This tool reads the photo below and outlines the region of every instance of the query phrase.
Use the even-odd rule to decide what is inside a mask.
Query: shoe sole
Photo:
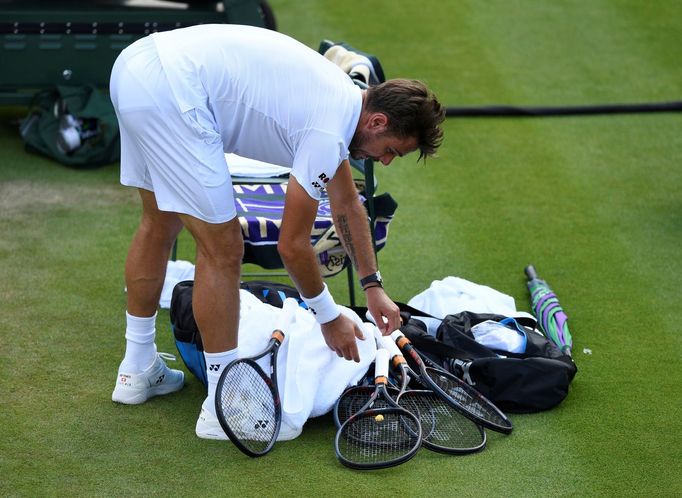
[[[173,393],[181,389],[184,385],[184,378],[182,383],[178,385],[171,385],[157,386],[137,392],[136,394],[132,395],[124,389],[119,389],[119,386],[116,386],[112,394],[112,401],[118,403],[132,405],[142,404],[152,397]]]
[[[225,441],[229,439],[224,433],[220,434],[212,432],[202,432],[196,431],[196,434],[198,438],[209,440],[216,440]]]
[[[229,439],[225,433],[223,432],[222,427],[217,428],[213,427],[208,428],[206,427],[198,427],[201,425],[207,425],[209,424],[202,423],[200,418],[200,420],[198,420],[195,429],[196,436],[202,439],[215,440],[219,440],[224,441]]]

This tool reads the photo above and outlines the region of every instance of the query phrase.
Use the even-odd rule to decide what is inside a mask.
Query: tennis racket
[[[483,427],[463,415],[431,390],[411,390],[408,386],[411,379],[419,380],[420,376],[410,368],[397,345],[389,336],[383,336],[375,326],[375,337],[378,343],[389,352],[392,358],[392,364],[395,370],[399,370],[401,385],[395,399],[399,405],[419,417],[423,433],[423,446],[433,451],[450,454],[463,454],[472,453],[484,449],[486,445],[486,435]]]
[[[399,331],[394,331],[391,336],[401,350],[409,355],[419,369],[419,381],[433,391],[463,415],[471,420],[492,430],[507,434],[511,433],[513,429],[512,423],[501,410],[473,387],[454,375],[442,369],[426,365],[419,354],[408,339]]]
[[[227,365],[219,379],[216,390],[215,407],[218,420],[226,434],[239,450],[251,457],[263,456],[272,449],[280,430],[282,414],[277,381],[277,354],[280,346],[284,340],[284,333],[281,326],[290,322],[295,310],[296,303],[286,299],[278,323],[278,328],[273,331],[267,347],[257,355],[236,360]],[[269,355],[269,371],[267,374],[255,360]]]
[[[375,389],[369,400],[360,410],[345,421],[338,430],[335,439],[335,448],[336,456],[342,464],[355,469],[374,469],[390,467],[406,462],[415,455],[421,444],[422,439],[421,428],[418,418],[410,412],[399,407],[390,397],[386,391],[388,368],[388,351],[379,348],[375,362]]]

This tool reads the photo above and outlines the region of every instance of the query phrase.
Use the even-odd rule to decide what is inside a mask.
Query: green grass
[[[550,412],[512,416],[515,432],[507,437],[491,433],[487,450],[473,456],[448,457],[424,451],[400,468],[366,473],[351,471],[337,464],[332,450],[333,425],[329,416],[309,421],[299,439],[278,445],[267,457],[251,461],[228,444],[198,440],[193,431],[204,390],[191,378],[182,392],[135,407],[116,406],[109,399],[124,345],[123,260],[139,214],[135,194],[119,186],[117,164],[92,171],[74,171],[25,152],[11,119],[22,110],[4,109],[0,126],[0,295],[2,314],[0,365],[0,425],[0,496],[320,496],[324,495],[491,496],[681,496],[682,484],[675,469],[682,456],[679,389],[682,382],[679,290],[682,286],[682,137],[682,116],[669,114],[530,119],[448,119],[441,157],[422,166],[409,157],[378,171],[379,186],[399,200],[399,208],[380,262],[390,295],[404,302],[436,280],[454,274],[513,295],[520,309],[529,309],[522,267],[532,262],[554,288],[570,317],[579,371],[567,400]],[[271,0],[281,30],[316,48],[321,39],[343,40],[379,56],[389,77],[405,76],[426,79],[446,105],[552,105],[679,100],[682,7],[676,1],[596,0],[592,2],[474,1],[445,2]],[[166,310],[159,313],[159,350],[174,351]],[[330,280],[333,292],[345,297],[345,277]],[[192,259],[192,247],[184,236],[180,257]]]

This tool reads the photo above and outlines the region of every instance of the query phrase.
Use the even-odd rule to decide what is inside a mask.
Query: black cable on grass
[[[619,104],[607,104],[593,105],[540,107],[532,106],[517,107],[519,106],[498,105],[467,107],[446,107],[446,117],[533,117],[587,115],[608,114],[643,113],[682,112],[682,101],[672,101],[674,102]]]

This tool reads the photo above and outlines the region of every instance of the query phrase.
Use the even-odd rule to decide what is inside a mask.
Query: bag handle
[[[401,316],[403,323],[407,323],[410,317],[420,317],[431,318],[439,320],[443,320],[433,316],[423,311],[417,309],[405,303],[399,302],[394,302],[399,308]],[[366,316],[368,309],[367,307],[357,306],[348,307],[362,318]]]

